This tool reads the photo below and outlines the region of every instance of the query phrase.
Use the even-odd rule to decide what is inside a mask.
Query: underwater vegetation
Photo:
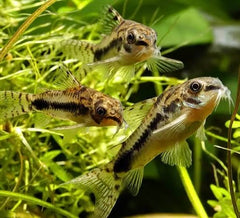
[[[200,105],[206,98],[195,98],[207,90],[215,93],[219,88],[225,90],[212,105],[209,117],[201,128],[200,137],[191,136],[187,141],[192,151],[192,164],[189,168],[189,148],[186,156],[187,161],[175,167],[163,163],[162,159],[171,164],[179,163],[170,150],[166,156],[160,154],[146,166],[143,172],[135,172],[125,180],[135,181],[136,187],[126,183],[127,188],[134,194],[139,193],[135,198],[126,189],[121,194],[109,217],[120,217],[141,214],[161,213],[182,214],[195,214],[199,217],[240,217],[235,208],[240,207],[239,184],[240,116],[237,112],[233,123],[233,133],[230,150],[232,166],[227,161],[227,151],[228,132],[232,108],[229,111],[228,103],[219,99],[224,96],[229,97],[229,89],[234,102],[239,95],[237,83],[240,51],[239,1],[232,1],[230,5],[221,0],[217,0],[213,2],[197,1],[190,3],[183,0],[177,0],[170,3],[163,1],[120,1],[114,2],[107,0],[100,1],[88,0],[57,1],[53,0],[42,2],[31,0],[20,1],[8,0],[0,0],[0,88],[0,120],[0,209],[3,217],[85,217],[94,210],[97,197],[87,192],[85,188],[74,184],[81,175],[97,171],[113,160],[117,160],[113,168],[119,177],[133,166],[144,165],[138,158],[133,159],[123,166],[124,160],[120,154],[135,154],[129,147],[139,136],[139,132],[144,132],[144,141],[158,130],[173,136],[175,132],[167,128],[172,125],[179,127],[178,121],[164,128],[159,128],[158,124],[151,124],[152,132],[145,129],[147,125],[139,125],[147,113],[162,118],[167,123],[168,119],[151,108],[159,101],[156,97],[175,89],[170,87],[182,87],[194,78],[198,79],[185,90],[189,90],[195,97],[183,98],[185,102],[182,107],[180,102],[161,106],[163,111],[168,111],[171,118],[184,107]],[[109,34],[109,26],[103,25],[101,18],[107,5],[112,5],[124,19],[138,22],[155,31],[157,37],[153,44],[153,49],[148,57],[154,57],[157,62],[134,64],[134,68],[128,65],[121,67],[122,61],[132,60],[133,56],[117,56],[115,50],[124,51],[137,51],[148,46],[150,42],[136,39],[136,32],[125,39],[133,46],[124,47],[124,40],[112,45],[109,38],[104,39],[103,34]],[[117,116],[107,116],[102,127],[92,125],[80,126],[75,123],[95,123],[100,124],[107,112],[103,106],[95,105],[88,108],[83,107],[87,101],[81,101],[82,111],[68,110],[69,106],[76,110],[74,97],[83,86],[100,94],[117,104]],[[105,58],[99,59],[96,69],[94,64],[82,63],[78,57],[68,53],[68,42],[83,42],[100,46],[98,53]],[[75,114],[81,115],[88,110],[89,115],[79,122],[75,119]],[[152,149],[153,156],[144,156],[150,150],[143,146],[143,157],[150,160],[156,156]],[[216,78],[213,83],[207,85],[203,82],[207,77]],[[230,167],[233,171],[233,180],[229,180]],[[166,67],[173,66],[172,70],[160,70]],[[89,113],[93,107],[97,115]],[[199,126],[190,126],[192,131]],[[24,113],[33,108],[34,112]],[[232,203],[233,193],[236,199]],[[71,72],[64,76],[64,71]],[[137,62],[143,60],[141,55]],[[108,57],[115,54],[114,59]],[[69,95],[72,99],[69,105]],[[127,146],[121,148],[121,143]],[[165,61],[169,64],[161,65]]]

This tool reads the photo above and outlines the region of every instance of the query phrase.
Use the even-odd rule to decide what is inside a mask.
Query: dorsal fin
[[[128,172],[126,176],[123,179],[123,185],[128,188],[132,195],[135,196],[137,195],[141,186],[144,172],[144,168],[142,167],[140,168],[134,169]]]
[[[81,86],[80,82],[79,82],[67,67],[63,64],[61,64],[55,74],[55,78],[54,85],[56,88],[57,89],[64,89],[76,87]]]
[[[146,115],[155,102],[157,98],[158,97],[152,97],[154,98],[147,99],[134,104],[134,105],[126,107],[124,110],[124,119],[126,122],[129,128],[133,131],[139,126]]]
[[[108,5],[109,6],[106,6],[103,13],[103,17],[100,19],[100,23],[102,26],[105,34],[110,34],[116,26],[120,24],[124,19],[122,17],[112,6]]]

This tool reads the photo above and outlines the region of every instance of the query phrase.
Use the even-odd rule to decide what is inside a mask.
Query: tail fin
[[[75,184],[79,186],[79,187],[87,190],[91,192],[95,195],[95,208],[94,212],[89,216],[92,218],[99,218],[99,217],[103,218],[107,218],[116,202],[118,197],[121,190],[121,187],[122,179],[116,176],[112,170],[112,168],[109,168],[107,164],[107,167],[101,168],[97,168],[83,175],[64,184]]]
[[[19,92],[7,91],[0,91],[0,119],[4,119],[13,117],[18,116],[22,114],[24,114],[32,110],[31,108],[31,104],[32,94],[23,93]]]

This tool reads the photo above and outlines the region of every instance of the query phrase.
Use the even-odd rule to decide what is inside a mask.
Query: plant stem
[[[198,217],[203,218],[208,218],[208,216],[197,194],[191,180],[187,171],[185,167],[182,167],[178,166],[177,168],[179,172],[181,180],[186,192],[191,203],[195,211],[198,216]]]
[[[56,1],[57,0],[49,0],[47,1],[33,13],[28,17],[26,21],[22,24],[14,34],[12,37],[3,48],[0,52],[0,62],[2,61],[4,57],[12,46],[17,40],[24,32],[30,25],[39,15]]]
[[[197,193],[200,193],[201,184],[202,174],[202,170],[201,163],[202,153],[201,144],[199,138],[195,137],[194,140],[194,158],[194,177],[193,175],[194,181],[194,185]]]
[[[238,209],[237,203],[234,191],[233,182],[232,168],[231,151],[231,144],[232,126],[239,108],[240,100],[240,66],[239,68],[238,79],[238,83],[237,96],[235,105],[234,110],[232,114],[228,130],[228,136],[227,149],[228,147],[227,154],[227,159],[228,177],[228,181],[229,189],[231,197],[232,204],[237,218],[240,218],[240,213]]]
[[[18,153],[20,161],[20,171],[18,179],[12,191],[13,192],[15,192],[19,187],[22,180],[23,174],[23,157],[21,153],[20,149],[18,149]],[[9,200],[9,198],[7,198],[0,208],[0,211],[4,209],[4,208],[7,204]]]
[[[67,211],[57,207],[47,202],[41,200],[34,197],[23,194],[0,190],[0,196],[4,197],[13,198],[16,200],[23,200],[31,203],[34,204],[51,209],[64,216],[65,217],[73,218],[77,218],[79,217],[75,215],[70,213]]]

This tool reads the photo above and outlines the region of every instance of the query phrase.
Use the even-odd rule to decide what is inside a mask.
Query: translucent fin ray
[[[176,60],[164,57],[159,55],[160,56],[156,56],[152,57],[146,61],[148,66],[149,70],[154,71],[159,71],[164,73],[178,70],[183,68],[184,66],[183,62]]]
[[[187,114],[183,114],[177,118],[173,121],[165,125],[164,125],[165,123],[163,122],[160,128],[160,125],[159,128],[153,131],[153,137],[158,137],[158,135],[161,135],[165,130],[166,137],[171,137],[171,135],[177,134],[177,132],[181,131],[185,126],[185,120],[187,116]]]
[[[62,64],[62,65],[59,66],[59,70],[57,70],[57,71],[54,76],[55,76],[55,78],[54,85],[55,85],[57,89],[62,89],[64,90],[68,88],[72,88],[76,87],[81,86],[80,82],[76,79],[74,75],[69,71],[67,67]]]
[[[144,172],[144,168],[142,167],[143,168],[134,169],[127,173],[127,174],[123,179],[123,185],[128,188],[132,195],[135,196],[137,195],[141,186]]]
[[[90,63],[94,61],[94,51],[95,45],[91,43],[86,41],[76,40],[71,39],[69,40],[65,40],[60,43],[59,50],[63,52],[63,54],[67,56],[69,58],[77,59],[83,63],[83,64]]]
[[[114,28],[118,25],[124,20],[120,14],[112,7],[109,5],[107,6],[106,6],[103,12],[103,16],[99,21],[99,22],[103,28],[105,34],[110,34]]]
[[[205,141],[207,138],[205,134],[204,129],[205,121],[207,120],[204,120],[204,121],[200,127],[198,129],[196,133],[196,137],[202,141]]]
[[[192,153],[186,141],[184,141],[174,145],[172,148],[167,151],[162,153],[162,157],[161,158],[163,162],[172,166],[175,165],[181,166],[188,167],[191,165],[192,161]]]
[[[19,92],[9,91],[0,91],[0,119],[5,119],[18,116],[22,114],[24,114],[32,110],[31,106],[32,94],[23,93]]]
[[[116,179],[113,172],[108,170],[108,171],[102,168],[97,168],[83,175],[68,182],[63,184],[64,185],[74,184],[75,185],[91,192],[95,195],[95,208],[94,212],[89,216],[93,218],[99,217],[104,218],[108,216],[112,209],[114,205],[115,204],[120,192],[121,183],[121,179]]]
[[[128,125],[129,128],[133,131],[139,126],[146,115],[155,102],[157,98],[158,97],[154,97],[154,98],[147,99],[140,102],[134,104],[134,105],[126,107],[124,110],[124,119]]]
[[[115,57],[109,58],[104,60],[91,63],[87,64],[88,67],[101,70],[103,72],[105,72],[106,76],[107,79],[110,80],[114,77],[116,76],[119,77],[124,78],[125,81],[130,81],[133,76],[134,76],[135,70],[135,65],[121,65],[119,62],[121,58],[122,57],[117,56],[113,56]]]

